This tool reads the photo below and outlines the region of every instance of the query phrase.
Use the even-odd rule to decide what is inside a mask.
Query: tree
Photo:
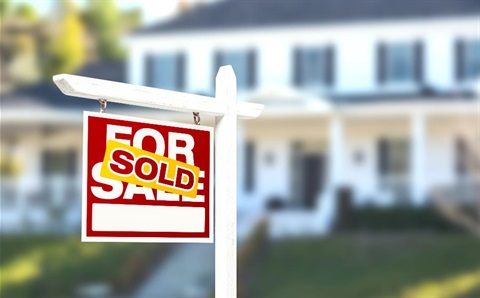
[[[0,0],[0,17],[2,17],[2,20],[10,11],[11,5],[11,1],[9,0]]]
[[[37,14],[35,10],[31,5],[24,3],[25,4],[21,4],[16,8],[15,13],[19,18],[23,19],[32,23],[36,21],[37,21]]]
[[[48,48],[47,59],[46,58],[44,67],[46,75],[50,77],[53,75],[60,73],[71,73],[76,71],[85,63],[85,52],[84,27],[79,13],[71,1],[60,1],[58,4],[57,11],[60,17],[58,32],[53,37]]]
[[[89,0],[85,16],[85,21],[91,32],[95,37],[97,45],[97,52],[100,58],[108,60],[117,60],[123,57],[123,52],[119,45],[119,40],[121,32],[121,16],[114,0],[104,0],[100,1],[96,0]]]

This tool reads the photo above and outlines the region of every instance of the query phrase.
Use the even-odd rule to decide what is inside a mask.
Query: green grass
[[[330,298],[371,297],[418,297],[425,298],[456,297],[480,297],[480,241],[465,235],[443,234],[405,234],[396,236],[336,236],[324,239],[287,241],[272,244],[265,256],[257,265],[250,287],[250,297],[326,297]]]
[[[128,292],[165,250],[165,246],[156,244],[116,243],[80,243],[80,236],[62,237],[31,235],[27,236],[2,236],[0,244],[0,285],[1,297],[61,297],[72,296],[79,285],[94,282],[105,282],[112,286],[116,292]]]

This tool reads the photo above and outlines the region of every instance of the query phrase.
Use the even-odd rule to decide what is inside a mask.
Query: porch
[[[82,154],[81,145],[82,133],[81,126],[73,124],[66,124],[62,126],[51,124],[13,124],[6,122],[2,128],[2,151],[1,162],[2,170],[0,199],[1,203],[1,233],[16,233],[20,232],[47,233],[53,232],[62,233],[78,230],[80,226],[81,214],[81,160]]]
[[[291,109],[267,108],[264,116],[255,122],[244,126],[243,131],[248,150],[242,156],[245,166],[242,184],[245,200],[255,201],[258,208],[269,211],[270,233],[273,237],[327,233],[334,227],[338,193],[340,189],[349,193],[354,206],[369,204],[386,207],[402,204],[421,206],[427,204],[435,191],[439,189],[476,189],[479,177],[470,171],[466,164],[465,155],[474,151],[475,129],[475,101],[471,102],[391,103],[345,105],[319,109],[304,107],[295,114]]]

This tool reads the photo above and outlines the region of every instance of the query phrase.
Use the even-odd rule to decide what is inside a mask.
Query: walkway
[[[205,298],[210,295],[214,285],[214,268],[215,264],[214,259],[214,244],[179,244],[164,261],[149,277],[140,287],[134,295],[134,297],[141,298]]]

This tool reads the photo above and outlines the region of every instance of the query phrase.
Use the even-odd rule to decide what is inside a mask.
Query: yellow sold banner
[[[199,167],[157,154],[134,147],[125,144],[114,140],[108,140],[100,174],[102,177],[121,181],[167,192],[195,198],[197,194],[198,183],[200,170]]]

